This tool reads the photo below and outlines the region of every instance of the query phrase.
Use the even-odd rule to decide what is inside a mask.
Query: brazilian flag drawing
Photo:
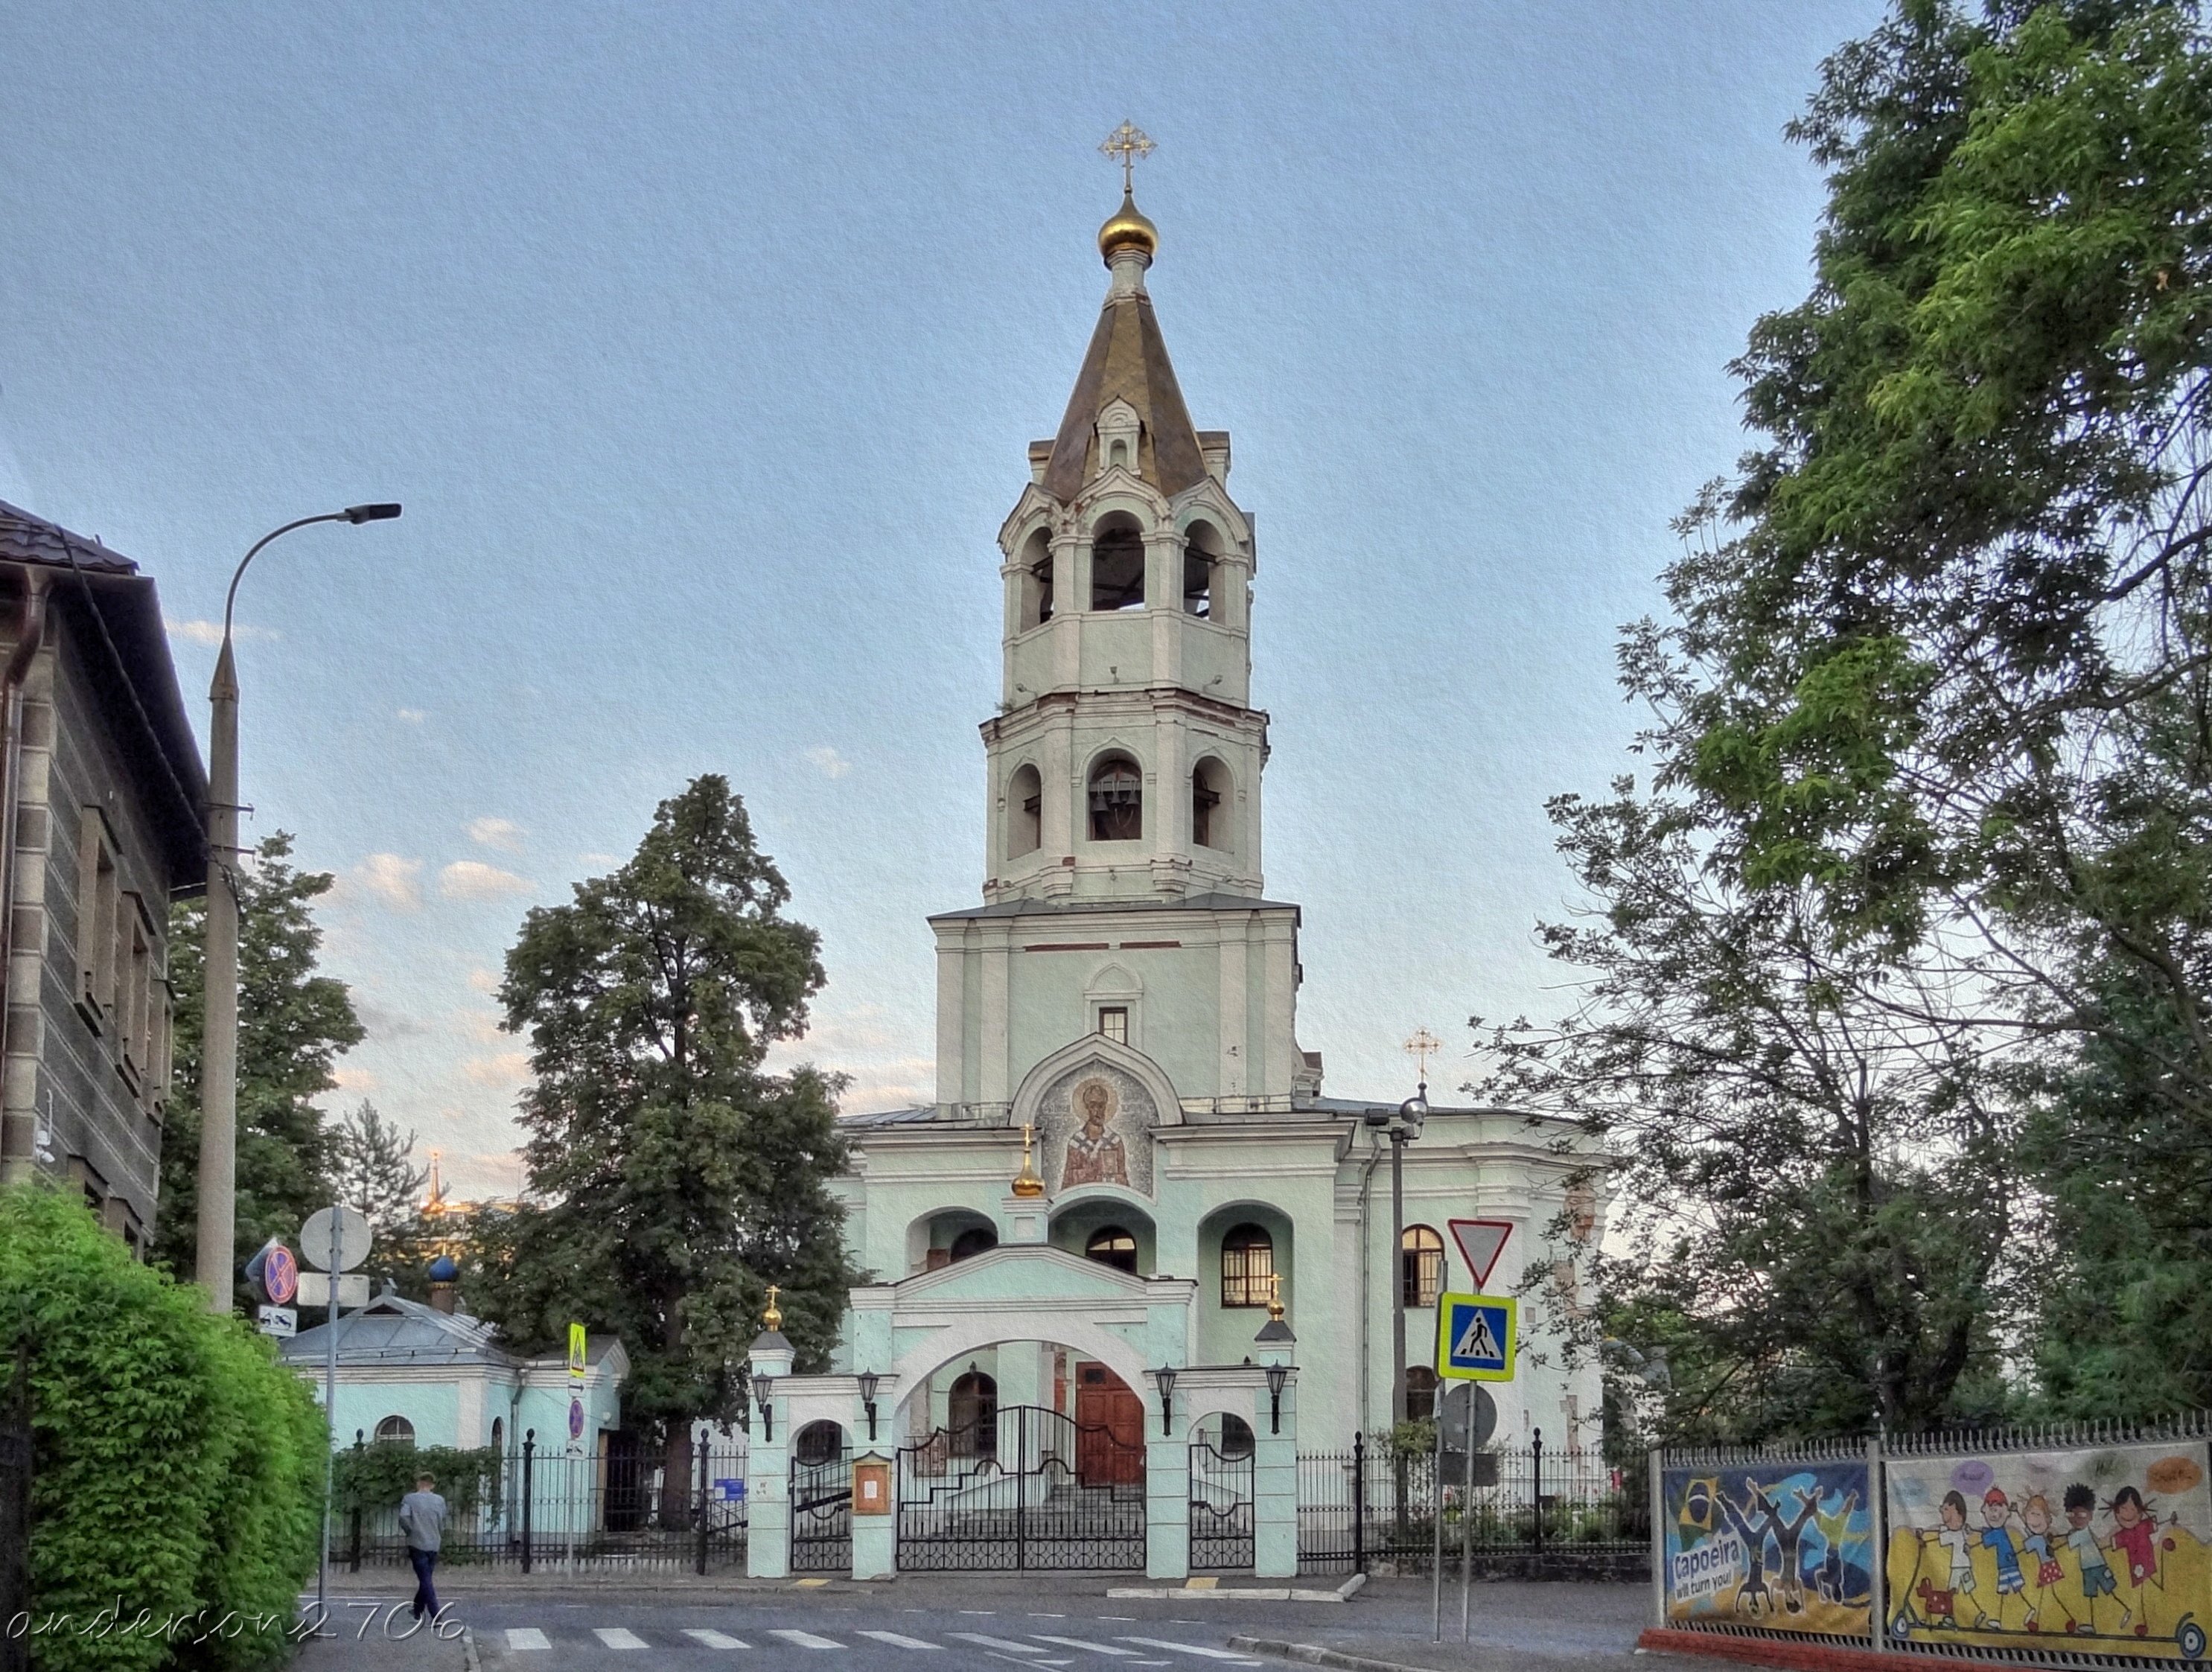
[[[1692,1478],[1686,1483],[1677,1519],[1680,1525],[1710,1532],[1714,1526],[1715,1502],[1719,1488],[1718,1477]]]

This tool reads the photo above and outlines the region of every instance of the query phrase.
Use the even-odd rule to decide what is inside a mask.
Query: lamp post
[[[1395,1274],[1392,1282],[1393,1347],[1392,1420],[1394,1426],[1407,1421],[1407,1365],[1404,1267],[1403,1156],[1406,1145],[1419,1136],[1429,1111],[1424,1079],[1413,1097],[1405,1100],[1394,1113],[1385,1109],[1370,1109],[1365,1117],[1369,1124],[1386,1128],[1391,1143],[1392,1246]]]
[[[877,1440],[877,1425],[878,1416],[876,1401],[879,1381],[878,1374],[872,1372],[861,1372],[856,1378],[868,1426],[868,1439],[872,1444]]]
[[[1163,1426],[1163,1437],[1171,1433],[1171,1403],[1172,1389],[1177,1377],[1177,1371],[1172,1367],[1161,1367],[1150,1372],[1157,1384],[1162,1405]]]
[[[211,708],[202,1079],[202,1125],[198,1170],[197,1281],[207,1292],[210,1310],[225,1315],[232,1310],[235,1205],[238,933],[235,863],[239,849],[238,686],[231,635],[236,592],[247,568],[264,546],[293,530],[316,523],[343,521],[353,525],[398,518],[403,510],[398,503],[373,503],[296,520],[271,531],[250,549],[234,573],[226,598],[223,637],[210,694]]]
[[[773,1442],[773,1389],[777,1377],[756,1372],[751,1378],[762,1427],[762,1441],[765,1444]]]

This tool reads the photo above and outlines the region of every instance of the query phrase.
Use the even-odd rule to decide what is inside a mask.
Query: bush
[[[348,1448],[337,1454],[333,1493],[334,1512],[345,1516],[357,1510],[367,1515],[394,1511],[421,1474],[433,1476],[453,1519],[464,1523],[482,1509],[496,1513],[500,1504],[502,1461],[499,1451],[491,1448],[464,1449],[376,1444]]]
[[[317,1564],[325,1424],[308,1392],[240,1321],[210,1315],[201,1293],[139,1263],[76,1202],[41,1183],[0,1190],[0,1332],[30,1341],[34,1459],[30,1568],[33,1620],[57,1617],[76,1626],[32,1634],[31,1660],[43,1672],[149,1672],[171,1666],[202,1672],[248,1672],[285,1657],[298,1591]],[[234,1612],[234,1628],[199,1643],[160,1632],[160,1623],[201,1614],[211,1624]]]

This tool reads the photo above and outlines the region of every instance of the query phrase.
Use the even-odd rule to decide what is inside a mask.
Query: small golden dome
[[[1109,264],[1116,252],[1125,248],[1139,249],[1149,258],[1157,252],[1158,236],[1157,227],[1135,206],[1132,195],[1127,191],[1120,209],[1103,223],[1098,234],[1098,243],[1102,256]]]

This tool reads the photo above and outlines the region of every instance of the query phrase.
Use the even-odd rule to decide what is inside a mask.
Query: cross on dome
[[[1134,161],[1146,157],[1156,149],[1156,143],[1141,130],[1125,119],[1124,122],[1110,134],[1099,148],[1102,153],[1110,157],[1118,156],[1123,168],[1125,196],[1133,192],[1133,167]]]

